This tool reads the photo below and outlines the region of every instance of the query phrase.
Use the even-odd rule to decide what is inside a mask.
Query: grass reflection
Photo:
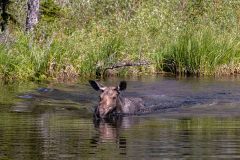
[[[26,92],[31,91],[36,88],[37,88],[37,84],[31,83],[29,82],[25,84],[21,84],[17,83],[9,84],[6,85],[6,84],[0,82],[0,106],[1,104],[6,105],[13,104],[21,100],[17,99],[17,94]]]

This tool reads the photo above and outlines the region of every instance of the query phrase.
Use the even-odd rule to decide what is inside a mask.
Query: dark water
[[[240,79],[236,78],[216,79],[206,78],[202,79],[192,78],[186,78],[180,79],[168,77],[144,77],[137,79],[128,79],[128,88],[123,94],[127,96],[141,97],[145,100],[145,104],[150,107],[154,105],[154,113],[131,116],[109,122],[93,122],[92,113],[92,106],[97,105],[98,94],[85,83],[81,83],[72,85],[42,84],[34,84],[30,83],[18,85],[0,85],[0,159],[15,159],[19,160],[48,159],[140,159],[240,159]],[[104,84],[115,84],[120,81],[116,79],[110,79]]]

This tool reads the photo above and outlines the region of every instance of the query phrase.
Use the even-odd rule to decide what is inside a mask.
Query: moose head
[[[113,111],[121,112],[120,91],[122,91],[126,89],[127,85],[126,81],[121,81],[119,85],[115,87],[107,87],[95,81],[91,80],[89,80],[89,82],[93,89],[94,89],[97,91],[101,91],[100,96],[100,101],[96,109],[95,110],[95,115],[98,117],[102,118],[106,118],[109,114],[115,112]]]

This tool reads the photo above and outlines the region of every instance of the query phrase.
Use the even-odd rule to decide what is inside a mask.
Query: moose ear
[[[127,82],[125,81],[121,81],[118,87],[116,88],[120,91],[122,91],[126,89],[127,87]]]
[[[93,89],[97,90],[96,91],[103,90],[106,88],[104,86],[100,84],[95,81],[91,80],[89,80],[89,82]]]

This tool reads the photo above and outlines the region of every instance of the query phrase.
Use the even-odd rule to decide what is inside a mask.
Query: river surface
[[[80,82],[76,84],[37,84],[31,83],[4,85],[0,84],[0,159],[33,160],[47,160],[54,159],[58,160],[101,159],[219,159],[240,159],[240,79],[232,77],[230,78],[202,78],[146,77],[125,79],[128,83],[127,90],[122,93],[127,97],[141,97],[145,102],[146,107],[154,106],[153,113],[133,115],[125,117],[112,121],[103,121],[97,122],[93,121],[93,106],[97,105],[99,93],[95,91],[89,86],[87,82]],[[102,82],[107,85],[115,85],[122,79],[110,79]]]

